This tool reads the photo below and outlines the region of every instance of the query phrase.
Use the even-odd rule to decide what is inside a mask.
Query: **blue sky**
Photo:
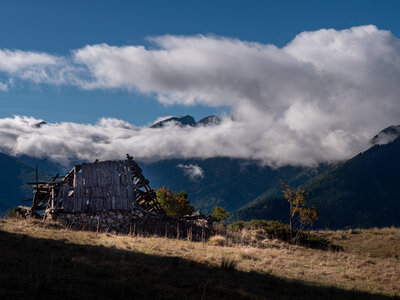
[[[0,1],[0,49],[44,52],[62,56],[69,55],[70,51],[89,45],[104,43],[115,46],[132,45],[143,45],[151,47],[146,37],[158,36],[167,34],[189,36],[198,34],[222,36],[274,45],[281,47],[292,40],[298,33],[328,28],[343,29],[359,25],[374,24],[380,29],[390,30],[395,36],[400,37],[400,1],[189,1],[180,1]],[[30,116],[52,122],[68,121],[82,123],[94,123],[101,117],[111,117],[121,119],[138,126],[144,125],[161,116],[191,114],[197,119],[212,114],[229,113],[230,108],[223,105],[212,107],[206,104],[187,105],[180,103],[169,105],[162,104],[151,95],[120,89],[101,89],[85,90],[79,87],[24,83],[0,93],[0,118],[10,117],[16,114]]]

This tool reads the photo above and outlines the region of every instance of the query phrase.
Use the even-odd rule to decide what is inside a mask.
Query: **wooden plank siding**
[[[57,196],[57,203],[61,203],[65,211],[95,211],[118,210],[131,210],[134,204],[136,198],[135,187],[132,176],[132,167],[129,161],[107,161],[91,163],[83,163],[80,168],[74,167],[73,174],[73,186],[60,186]],[[73,191],[72,195],[68,194]]]

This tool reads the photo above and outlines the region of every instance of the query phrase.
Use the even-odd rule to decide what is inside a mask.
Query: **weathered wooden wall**
[[[87,164],[85,163],[81,165],[81,170],[75,169],[74,173],[73,188],[73,194],[69,196],[70,191],[72,187],[67,186],[61,187],[58,193],[58,200],[62,200],[62,204],[65,211],[95,211],[118,210],[131,210],[133,206],[136,197],[134,184],[132,180],[132,167],[126,159],[125,161],[106,161]]]

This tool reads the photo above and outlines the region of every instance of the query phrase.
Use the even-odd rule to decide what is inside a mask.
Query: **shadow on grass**
[[[268,275],[237,271],[231,268],[225,269],[192,262],[179,258],[155,256],[103,247],[72,244],[57,240],[38,239],[27,236],[0,231],[0,299],[250,299],[389,299],[393,298],[332,288],[310,286],[297,281],[288,281]]]

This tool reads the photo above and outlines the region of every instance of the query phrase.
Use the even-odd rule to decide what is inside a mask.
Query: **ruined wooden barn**
[[[37,176],[35,182],[30,182],[33,186],[34,195],[32,200],[31,213],[48,209],[55,211],[76,212],[96,212],[113,210],[128,211],[135,207],[140,207],[147,210],[163,214],[164,213],[159,203],[156,198],[155,190],[150,188],[148,180],[144,177],[141,169],[131,156],[127,155],[127,160],[109,161],[96,161],[92,163],[83,163],[79,165],[75,165],[70,172],[61,178],[57,175],[50,181],[38,181]]]

